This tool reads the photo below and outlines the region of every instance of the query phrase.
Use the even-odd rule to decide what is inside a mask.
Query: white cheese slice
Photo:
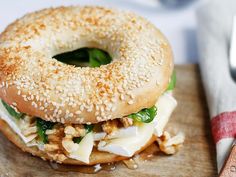
[[[31,136],[27,137],[22,134],[20,129],[18,125],[18,120],[10,115],[3,105],[1,99],[0,102],[0,118],[7,122],[9,126],[14,130],[12,131],[16,131],[14,132],[19,135],[24,142],[27,143],[31,141],[32,141],[32,137]]]
[[[89,158],[93,148],[94,141],[93,137],[93,133],[91,132],[84,136],[84,137],[79,144],[73,142],[73,140],[69,141],[71,142],[66,141],[62,141],[62,144],[63,146],[69,154],[68,156],[73,159],[79,160],[86,163],[89,163]]]
[[[107,134],[104,132],[96,132],[98,133],[93,133],[93,135],[94,141],[98,141],[103,139],[103,137],[104,139]]]
[[[137,136],[138,134],[138,127],[136,126],[132,126],[125,128],[121,128],[113,132],[106,137],[106,139],[122,138],[124,137],[133,136]]]
[[[166,92],[168,93],[165,93],[161,96],[159,98],[157,104],[156,102],[157,110],[157,114],[155,118],[154,123],[156,124],[154,134],[159,137],[161,136],[166,125],[169,120],[170,117],[173,111],[177,105],[177,101],[175,99],[172,95],[173,94]]]
[[[136,126],[132,126],[125,128],[121,128],[115,131],[108,135],[104,132],[93,133],[94,141],[98,141],[103,139],[106,138],[104,139],[109,139],[120,138],[130,136],[136,136],[138,133],[138,127]]]
[[[154,128],[154,124],[152,123],[146,123],[148,124],[143,123],[138,126],[137,125],[138,131],[137,135],[132,135],[120,138],[117,138],[109,140],[104,141],[100,141],[98,145],[98,150],[102,151],[106,151],[111,153],[123,156],[129,157],[133,156],[136,151],[140,150],[141,146],[142,147],[149,141],[153,134]]]

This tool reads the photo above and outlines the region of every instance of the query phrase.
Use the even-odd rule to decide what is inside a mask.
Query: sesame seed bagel
[[[152,106],[155,104],[159,96],[166,90],[173,67],[172,52],[167,40],[157,28],[145,19],[132,13],[99,7],[84,7],[75,6],[67,7],[51,8],[28,14],[11,24],[6,29],[0,36],[0,96],[4,101],[13,106],[20,112],[39,117],[48,121],[66,123],[95,123],[125,116],[130,114]],[[112,58],[112,63],[95,68],[83,67],[77,67],[60,62],[52,57],[56,55],[83,47],[87,47],[103,49],[109,53]]]

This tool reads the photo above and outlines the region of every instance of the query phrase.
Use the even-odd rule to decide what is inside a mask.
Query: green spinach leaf
[[[19,112],[16,112],[15,109],[14,109],[2,100],[1,100],[3,105],[10,115],[14,117],[19,120],[20,119],[24,117],[24,114]]]
[[[91,125],[85,124],[84,126],[86,130],[86,133],[90,133],[93,129],[94,125],[90,124]]]
[[[44,144],[48,143],[48,136],[46,134],[46,130],[51,129],[52,129],[55,124],[54,122],[46,121],[40,118],[36,118],[36,122],[37,130],[39,136],[41,140]]]
[[[148,108],[142,109],[142,110],[136,113],[130,114],[128,117],[133,119],[139,122],[148,123],[150,123],[155,117],[157,113],[157,109],[156,106],[152,106],[154,107]]]
[[[73,138],[73,142],[79,144],[83,138],[82,136],[80,137],[75,137]]]
[[[175,70],[172,74],[171,79],[168,86],[166,91],[169,91],[174,89],[176,84],[176,73]]]
[[[108,54],[108,53],[105,52],[101,50],[97,49],[88,49],[89,57],[89,66],[92,67],[100,67],[98,66],[104,65],[110,63],[112,59],[111,58]]]
[[[98,67],[102,65],[104,65],[110,63],[112,59],[108,53],[100,49],[92,48],[81,48],[73,51],[60,54],[59,54],[53,57],[60,61],[71,65],[80,66]]]

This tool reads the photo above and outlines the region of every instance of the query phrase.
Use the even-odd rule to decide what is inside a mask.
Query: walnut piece
[[[118,128],[118,121],[116,120],[111,120],[104,122],[102,125],[102,127],[103,131],[107,133],[108,134],[112,133],[112,132],[117,130]]]
[[[49,129],[47,130],[46,130],[45,134],[47,135],[51,135],[56,133],[56,129]]]
[[[86,131],[83,125],[81,125],[77,124],[76,126],[75,124],[75,128],[77,133],[77,137],[80,136],[85,136],[86,135]]]
[[[54,142],[54,143],[58,142],[58,144],[61,140],[61,138],[56,134],[49,134],[48,137],[48,141],[50,142]]]
[[[170,137],[172,136],[167,132],[165,131],[161,137],[156,139],[159,145],[160,149],[160,150],[167,154],[175,154],[183,144],[185,138],[184,133],[180,132],[176,135],[174,137]]]
[[[76,131],[74,127],[70,126],[66,126],[64,130],[64,132],[66,135],[70,135],[74,136],[76,133]]]
[[[22,132],[25,136],[36,133],[37,131],[37,127],[35,126],[31,127],[30,127],[25,130]]]
[[[59,149],[59,145],[57,144],[45,144],[44,147],[45,151],[54,151]]]
[[[133,125],[133,119],[126,117],[122,118],[120,120],[124,127],[126,128]]]
[[[64,154],[51,152],[49,153],[47,153],[52,159],[58,163],[62,163],[63,161],[67,159],[67,158]]]

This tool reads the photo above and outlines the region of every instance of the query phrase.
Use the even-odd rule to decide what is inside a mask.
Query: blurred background
[[[207,0],[85,0],[36,0],[32,1],[28,0],[9,0],[3,1],[0,2],[0,32],[2,32],[9,23],[20,17],[26,13],[48,7],[53,7],[63,5],[99,5],[109,7],[113,7],[121,9],[130,10],[146,18],[157,26],[166,36],[170,42],[174,51],[175,61],[176,64],[193,63],[197,63],[198,59],[197,47],[196,40],[196,21],[195,12],[197,8],[202,2]]]

